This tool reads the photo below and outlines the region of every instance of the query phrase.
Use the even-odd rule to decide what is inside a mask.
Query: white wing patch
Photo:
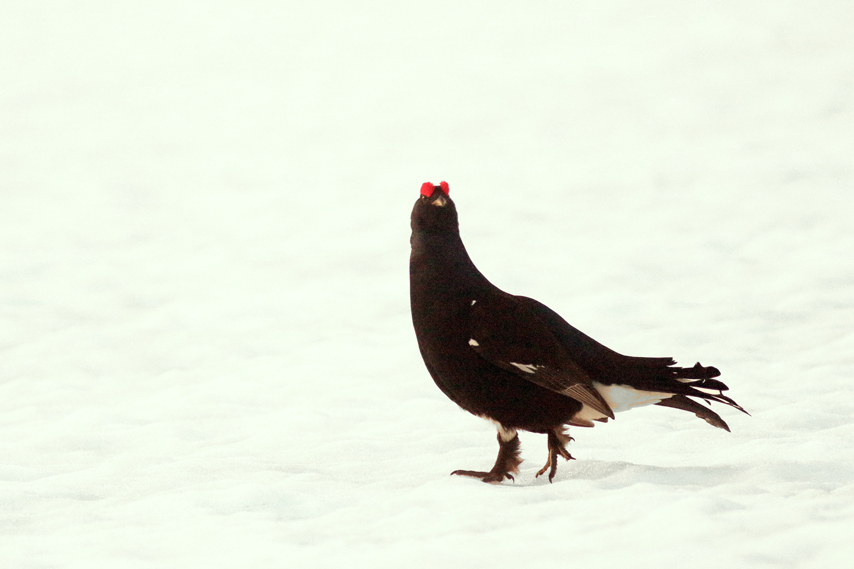
[[[514,366],[526,373],[533,374],[538,369],[543,366],[538,366],[534,364],[521,364],[513,362],[509,362]]]
[[[477,347],[479,346],[479,344],[476,340],[472,338],[468,342],[470,346]]]
[[[476,301],[477,302],[476,300],[472,300],[471,302],[471,306],[475,305]]]

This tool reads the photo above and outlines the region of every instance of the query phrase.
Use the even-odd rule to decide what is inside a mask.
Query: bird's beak
[[[447,200],[444,196],[440,194],[435,199],[431,201],[431,205],[437,206],[439,207],[443,207],[447,204]]]

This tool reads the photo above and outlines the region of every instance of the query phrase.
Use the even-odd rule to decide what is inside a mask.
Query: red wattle
[[[421,187],[420,193],[424,196],[429,197],[431,196],[435,188],[433,184],[429,182],[425,182]]]
[[[449,196],[449,185],[446,181],[442,181],[441,183],[440,181],[440,187],[446,196]]]

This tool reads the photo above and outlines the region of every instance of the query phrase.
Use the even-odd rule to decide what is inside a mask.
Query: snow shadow
[[[691,466],[667,467],[637,464],[620,461],[616,462],[588,460],[582,463],[566,465],[559,469],[554,479],[554,483],[582,480],[597,481],[599,486],[607,488],[622,488],[641,483],[672,486],[689,486],[712,487],[731,482],[742,476],[745,469],[733,466]],[[545,476],[532,481],[532,485],[549,483]]]
[[[831,492],[854,485],[854,465],[842,465],[831,462],[808,462],[788,461],[766,462],[755,464],[707,466],[658,466],[619,462],[589,460],[560,466],[553,482],[557,483],[587,480],[604,489],[619,489],[642,483],[663,486],[674,486],[710,488],[727,484],[742,484],[774,487],[785,494],[795,494],[806,491]],[[534,478],[532,470],[530,485],[549,484],[546,477]]]

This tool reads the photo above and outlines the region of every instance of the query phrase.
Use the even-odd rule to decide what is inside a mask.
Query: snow
[[[848,567],[854,555],[854,407],[851,380],[854,370],[854,58],[854,5],[843,1],[662,2],[649,2],[73,2],[4,2],[0,28],[0,560],[14,568],[574,566],[659,567]],[[752,416],[716,404],[731,434],[677,410],[647,406],[593,429],[571,428],[573,462],[561,461],[554,483],[533,476],[548,456],[544,436],[521,432],[523,463],[516,482],[497,486],[448,475],[453,469],[489,469],[497,452],[494,425],[459,410],[433,385],[418,355],[408,311],[408,217],[421,183],[447,180],[460,213],[463,238],[477,266],[500,288],[542,300],[586,333],[620,352],[717,366],[732,395]]]

